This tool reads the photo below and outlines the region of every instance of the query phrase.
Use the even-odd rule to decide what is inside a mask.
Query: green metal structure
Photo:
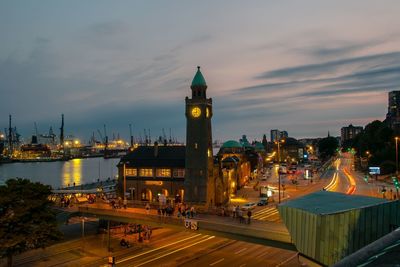
[[[320,191],[282,204],[278,207],[280,215],[286,226],[298,251],[305,256],[324,266],[329,266],[334,264],[346,256],[351,254],[392,231],[400,225],[400,201],[389,201],[384,199],[362,196],[349,195],[345,194],[326,191]]]

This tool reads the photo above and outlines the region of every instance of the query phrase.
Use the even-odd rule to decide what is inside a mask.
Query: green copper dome
[[[194,77],[192,82],[191,87],[196,86],[207,86],[206,83],[206,82],[200,70],[200,66],[197,67],[198,69]]]
[[[242,148],[242,145],[238,142],[233,140],[229,140],[229,141],[224,142],[222,146],[222,148]]]

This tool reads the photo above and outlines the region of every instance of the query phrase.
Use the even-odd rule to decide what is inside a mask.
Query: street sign
[[[376,174],[374,175],[379,175],[380,173],[380,167],[369,167],[369,174],[373,175]]]

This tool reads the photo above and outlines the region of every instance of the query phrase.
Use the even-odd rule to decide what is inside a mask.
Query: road
[[[153,240],[147,246],[143,246],[142,249],[129,249],[126,254],[116,257],[116,266],[188,266],[192,267],[197,266],[301,266],[297,260],[297,253],[295,252],[280,249],[221,238],[209,235],[205,235],[190,231],[183,231],[179,232],[168,229],[163,229],[164,233],[162,237]],[[97,266],[107,264],[105,258],[102,262],[97,261],[91,264],[87,264],[84,266]]]
[[[395,190],[394,188],[387,185],[382,182],[378,182],[373,179],[369,178],[368,180],[365,179],[365,175],[354,170],[354,161],[351,153],[343,153],[334,163],[331,169],[327,171],[326,176],[331,177],[331,181],[325,188],[326,190],[335,192],[339,192],[349,194],[360,195],[383,198],[381,197],[389,198],[393,198]],[[383,186],[387,190],[385,194],[382,193]]]

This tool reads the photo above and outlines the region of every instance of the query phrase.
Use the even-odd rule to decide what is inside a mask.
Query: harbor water
[[[14,163],[0,164],[0,184],[5,182],[7,179],[19,177],[28,179],[34,182],[40,182],[49,185],[54,189],[75,185],[96,182],[98,179],[105,180],[109,178],[113,179],[117,175],[118,171],[116,166],[120,159],[118,158],[107,159],[99,158],[87,158],[85,159],[75,159],[67,161],[42,162],[20,163]]]

